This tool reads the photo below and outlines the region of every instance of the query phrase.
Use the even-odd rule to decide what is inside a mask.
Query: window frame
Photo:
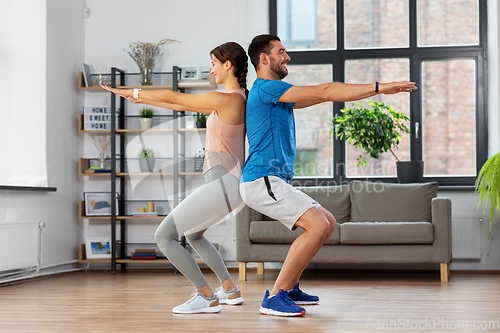
[[[344,12],[344,0],[337,0],[337,35],[336,49],[287,51],[291,58],[291,65],[331,64],[333,68],[333,82],[345,82],[345,61],[350,60],[386,58],[408,58],[410,65],[410,81],[416,82],[417,87],[422,87],[422,62],[432,60],[474,59],[476,63],[476,176],[452,176],[424,177],[424,182],[437,181],[440,186],[465,187],[470,188],[475,182],[480,169],[486,160],[488,151],[487,72],[487,0],[479,0],[479,45],[451,46],[417,46],[417,0],[409,0],[409,47],[353,49],[345,49]],[[294,178],[291,184],[299,186],[312,186],[339,185],[354,180],[364,180],[397,183],[397,177],[345,177],[345,142],[334,138],[333,143],[333,177]],[[423,154],[422,125],[419,130],[419,139],[416,139],[414,123],[422,124],[422,89],[410,93],[410,160],[422,160]],[[277,0],[269,0],[269,11],[270,33],[277,35]],[[334,102],[332,116],[339,113],[346,103]]]

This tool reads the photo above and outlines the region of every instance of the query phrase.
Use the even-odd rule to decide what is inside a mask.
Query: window
[[[367,0],[350,0],[344,2],[345,6],[344,10],[346,19],[345,22],[345,44],[346,49],[378,48],[386,47],[409,47],[409,17],[408,13],[409,7],[408,1],[394,0],[379,1]]]
[[[409,80],[409,58],[397,58],[395,59],[372,59],[348,60],[345,64],[345,83],[358,84],[369,82],[380,81],[384,82]],[[394,158],[390,152],[381,154],[380,159],[374,159],[368,156],[365,152],[348,143],[345,148],[345,172],[347,177],[354,177],[358,176],[367,177],[378,176],[376,177],[396,176],[396,165],[394,162]],[[408,94],[395,94],[397,95],[375,96],[371,99],[378,101],[382,101],[388,105],[392,105],[397,111],[409,115],[410,97]],[[400,160],[409,160],[410,156],[410,143],[409,136],[403,136],[400,143],[399,147],[393,151]],[[357,167],[357,159],[360,154],[367,158],[368,166],[364,168]],[[346,106],[350,106],[351,102],[346,103]]]
[[[0,126],[0,154],[2,161],[0,168],[0,186],[23,187],[47,187],[48,179],[47,173],[46,130],[46,65],[47,41],[46,34],[47,18],[45,1],[10,1],[2,2],[4,8],[0,13],[0,45],[2,45],[2,61],[0,61],[0,90],[2,95],[0,99],[2,119]],[[33,87],[27,92],[27,86]]]
[[[432,0],[418,0],[417,11],[417,18],[418,34],[417,38],[419,46],[442,46],[465,45],[479,45],[479,1],[475,0],[442,0],[438,1]]]
[[[410,94],[382,95],[373,97],[409,115],[411,135],[404,136],[396,154],[400,160],[425,160],[424,181],[438,181],[440,185],[473,185],[478,172],[487,157],[486,113],[485,109],[486,91],[486,0],[348,0],[325,1],[321,0],[296,1],[290,0],[270,0],[270,32],[280,36],[292,59],[289,65],[289,76],[284,79],[292,84],[305,85],[334,81],[350,83],[366,83],[402,80],[416,81],[418,90]],[[357,167],[356,158],[361,152],[349,144],[330,137],[331,118],[349,103],[335,103],[320,111],[321,105],[296,111],[297,133],[296,183],[327,185],[331,181],[338,184],[350,179],[364,179],[396,182],[395,158],[390,154],[385,154],[378,160],[368,159],[368,168]],[[320,172],[326,158],[330,160],[326,173]],[[319,143],[329,137],[331,145],[329,149]],[[316,168],[310,166],[317,162]]]
[[[336,35],[335,31],[336,21],[336,0],[327,1],[305,0],[277,0],[277,16],[276,18],[282,41],[289,50],[309,48],[309,49],[336,48]]]
[[[330,120],[333,109],[332,103],[324,103],[304,109],[297,109],[294,113],[296,123],[297,149],[295,164],[295,176],[300,177],[312,176],[315,177],[333,177],[333,138],[328,135],[331,128],[331,124]],[[288,66],[289,74],[284,80],[292,84],[311,85],[324,83],[332,80],[333,74],[333,66],[330,64],[321,64],[317,65],[292,65]]]
[[[422,95],[423,157],[425,165],[425,174],[431,176],[446,176],[450,175],[471,176],[476,176],[476,160],[472,157],[476,156],[476,127],[475,110],[476,100],[475,73],[476,63],[474,59],[459,60],[429,61],[422,62]]]

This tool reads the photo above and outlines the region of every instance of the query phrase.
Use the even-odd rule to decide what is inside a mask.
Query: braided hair
[[[232,42],[227,42],[220,45],[213,49],[210,53],[211,56],[216,58],[222,63],[229,60],[234,68],[234,74],[237,79],[240,86],[245,92],[248,97],[247,81],[246,83],[248,71],[248,59],[247,55],[245,51],[238,43]]]

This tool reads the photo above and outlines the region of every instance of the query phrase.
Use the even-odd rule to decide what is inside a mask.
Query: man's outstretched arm
[[[370,97],[379,94],[393,94],[403,92],[410,92],[417,89],[414,82],[400,81],[401,82],[379,83],[379,90],[377,94],[376,89],[376,84],[348,84],[337,82],[328,83],[312,86],[293,86],[279,98],[278,102],[298,103],[297,108],[309,106],[319,103],[328,101],[345,102],[354,101]]]

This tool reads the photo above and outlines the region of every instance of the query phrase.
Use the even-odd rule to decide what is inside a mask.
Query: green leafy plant
[[[138,154],[138,157],[141,158],[153,158],[155,157],[154,150],[151,148],[147,147],[145,148],[141,148]]]
[[[341,110],[342,114],[333,116],[332,121],[334,126],[329,134],[334,133],[340,139],[344,139],[358,148],[363,148],[370,157],[378,159],[381,153],[390,151],[397,161],[400,159],[394,154],[393,149],[399,145],[401,137],[400,132],[408,134],[411,132],[403,122],[410,120],[405,114],[399,113],[391,106],[386,105],[382,102],[376,102],[372,100],[367,100],[370,107],[369,109],[361,102],[352,105],[352,108],[345,108]],[[366,158],[361,155],[357,159],[357,166],[367,166]]]
[[[479,172],[478,177],[475,183],[475,189],[480,195],[478,206],[484,205],[484,209],[485,211],[488,200],[490,203],[490,221],[489,230],[486,239],[488,239],[492,230],[495,211],[500,212],[500,153],[498,153],[487,160]]]
[[[200,122],[206,122],[206,118],[205,114],[201,113],[197,113],[197,120],[195,121]]]
[[[154,113],[154,109],[146,107],[140,111],[140,117],[143,118],[153,118]]]

